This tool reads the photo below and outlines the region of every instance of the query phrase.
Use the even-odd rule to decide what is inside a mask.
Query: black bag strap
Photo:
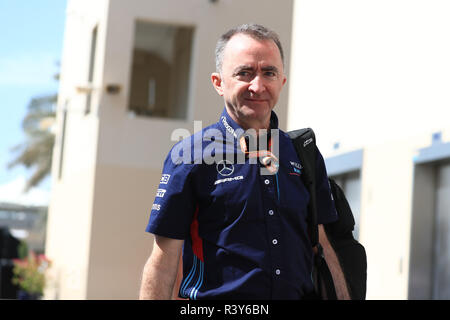
[[[315,173],[316,153],[316,141],[314,131],[310,128],[304,128],[287,132],[292,141],[303,168],[301,177],[305,186],[310,194],[310,200],[308,206],[308,224],[311,242],[313,247],[319,244],[318,237],[317,209],[316,204],[316,177]]]

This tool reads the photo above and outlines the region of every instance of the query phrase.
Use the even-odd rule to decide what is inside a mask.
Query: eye
[[[250,73],[249,71],[242,70],[244,71],[240,71],[236,74],[238,75],[236,76],[247,77],[251,74]]]
[[[276,75],[276,73],[272,71],[267,71],[263,74],[265,74],[265,76],[270,77],[275,77]]]

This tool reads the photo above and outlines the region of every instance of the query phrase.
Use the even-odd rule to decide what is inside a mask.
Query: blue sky
[[[64,31],[66,0],[41,0],[37,1],[23,0],[0,0],[0,95],[1,99],[0,106],[0,201],[7,201],[9,196],[11,201],[15,201],[17,190],[10,190],[18,187],[24,180],[28,173],[24,168],[18,167],[8,170],[5,165],[14,158],[9,149],[25,140],[21,126],[21,122],[26,112],[27,106],[32,97],[49,94],[57,92],[58,84],[52,77],[58,72],[58,63],[61,58]],[[35,197],[39,194],[44,196],[50,187],[49,178],[40,186],[40,190],[33,190]]]

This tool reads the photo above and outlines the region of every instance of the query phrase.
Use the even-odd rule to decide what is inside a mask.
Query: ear
[[[283,77],[282,86],[284,86],[287,80],[287,77],[285,76]]]
[[[212,73],[211,76],[212,83],[215,89],[220,96],[223,96],[223,90],[222,86],[223,84],[220,74],[215,72],[216,73]]]

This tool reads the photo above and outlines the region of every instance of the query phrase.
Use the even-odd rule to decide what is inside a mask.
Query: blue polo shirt
[[[183,254],[183,277],[179,293],[180,297],[194,299],[299,299],[314,289],[311,277],[313,256],[306,223],[309,194],[301,180],[302,166],[287,133],[279,130],[279,163],[277,174],[267,174],[261,170],[264,166],[253,158],[245,157],[238,141],[243,130],[230,118],[225,108],[218,122],[177,143],[166,158],[161,179],[152,208],[146,232],[176,239],[184,239]],[[337,216],[330,190],[323,158],[317,149],[316,165],[318,222],[325,223],[335,221]],[[276,115],[272,111],[271,128],[278,129],[278,123]]]

